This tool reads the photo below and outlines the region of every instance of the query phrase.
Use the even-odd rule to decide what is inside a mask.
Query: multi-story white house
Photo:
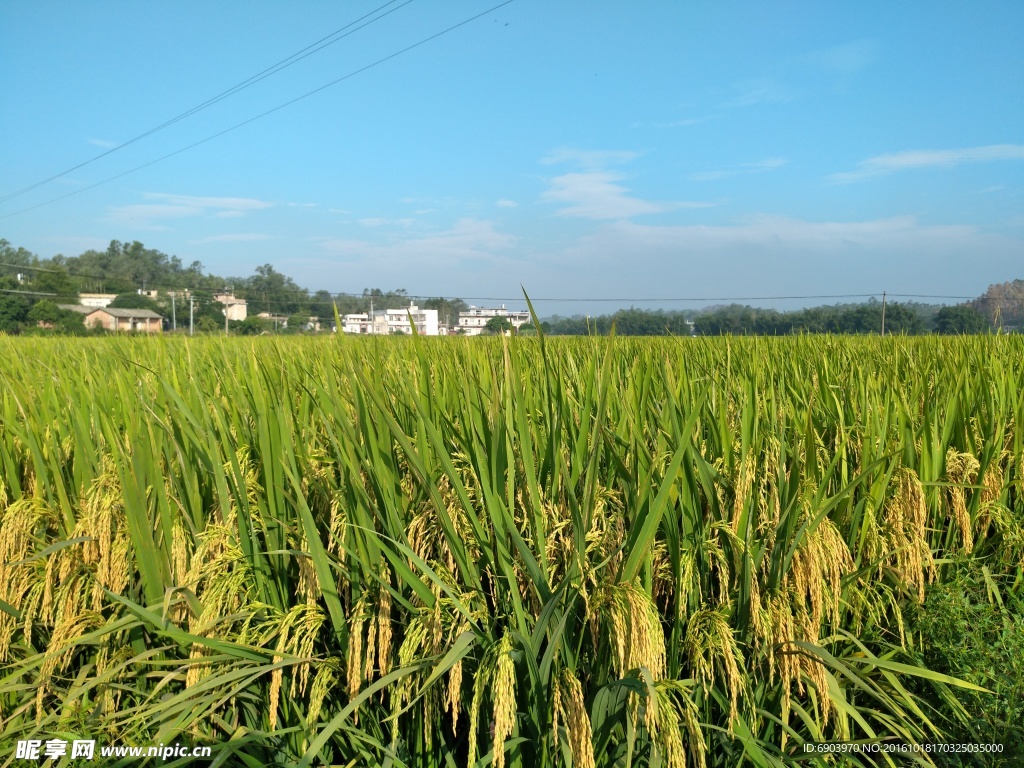
[[[116,298],[117,294],[97,293],[79,293],[79,305],[94,308],[103,308],[108,306]]]
[[[531,321],[529,312],[510,310],[503,304],[500,308],[484,308],[472,306],[467,310],[459,313],[458,330],[465,335],[479,335],[486,325],[488,321],[495,317],[507,318],[515,329],[519,329],[523,325]]]
[[[229,292],[215,293],[213,298],[224,306],[223,312],[227,315],[228,319],[234,321],[241,321],[247,319],[247,300],[235,297],[233,293]]]
[[[343,329],[345,333],[360,334],[390,334],[397,333],[410,334],[410,315],[417,332],[422,335],[434,336],[439,335],[438,310],[432,309],[422,309],[411,303],[409,307],[376,311],[372,313],[360,313],[346,314],[343,319]]]
[[[368,313],[353,313],[344,315],[342,319],[342,331],[350,334],[387,334],[387,319],[382,311],[374,312],[372,316]]]
[[[407,334],[411,333],[410,324],[410,316],[417,333],[422,335],[435,336],[439,333],[438,313],[437,309],[421,309],[411,302],[409,307],[405,308],[385,310],[388,333],[402,333]]]

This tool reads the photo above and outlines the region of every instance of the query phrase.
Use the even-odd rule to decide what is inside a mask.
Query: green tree
[[[219,330],[224,330],[224,305],[214,299],[211,291],[205,290],[197,290],[190,295],[197,329],[201,327],[204,329]],[[183,318],[187,323],[190,304],[188,299],[181,303],[179,318]],[[200,320],[205,320],[202,326],[198,325]]]
[[[195,319],[195,331],[202,333],[213,333],[222,332],[224,327],[222,319],[219,321],[208,316],[202,316]]]
[[[46,300],[36,301],[29,310],[26,318],[29,323],[37,326],[41,324],[49,327],[58,332],[77,335],[85,333],[84,317],[81,313],[62,309],[52,301]]]
[[[31,304],[29,300],[22,296],[0,293],[0,332],[12,334],[18,334],[27,320]]]
[[[984,294],[972,302],[973,307],[984,314],[994,327],[1019,327],[1024,326],[1024,279],[1016,279],[1012,281],[989,286]]]
[[[273,331],[273,322],[253,315],[241,321],[230,321],[230,331],[239,335],[247,336],[258,335]]]
[[[447,299],[439,297],[425,300],[422,305],[424,309],[434,309],[438,311],[438,316],[440,323],[448,325],[457,325],[460,312],[468,310],[468,305],[460,299]]]
[[[307,292],[299,286],[289,277],[275,270],[271,264],[265,264],[256,268],[256,274],[235,284],[236,294],[244,297],[257,307],[271,309],[275,312],[286,314],[296,313],[308,305],[309,300]]]
[[[53,325],[57,324],[61,318],[62,311],[54,302],[47,300],[40,300],[35,303],[28,312],[27,319],[34,324],[43,323]]]
[[[71,303],[77,301],[78,289],[75,279],[65,270],[61,269],[48,270],[44,271],[32,272],[31,289],[37,292],[54,294],[55,299]]]
[[[935,314],[935,329],[937,333],[945,335],[974,334],[985,332],[989,327],[989,323],[985,316],[970,306],[966,305],[951,306],[943,307]]]
[[[162,314],[162,311],[159,305],[151,299],[138,293],[124,293],[116,296],[114,300],[108,305],[112,308],[135,309],[147,309]]]
[[[489,334],[500,335],[513,328],[511,321],[506,317],[500,316],[496,316],[489,319],[485,325],[483,331]]]

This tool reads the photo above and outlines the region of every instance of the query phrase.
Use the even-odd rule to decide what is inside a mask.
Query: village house
[[[107,307],[117,296],[117,294],[111,293],[79,293],[79,305],[89,307],[96,308]]]
[[[484,329],[489,321],[495,317],[506,318],[517,331],[521,326],[531,321],[530,312],[510,310],[503,304],[500,308],[486,308],[470,306],[468,310],[459,313],[458,329],[462,334],[470,336],[479,335]]]
[[[213,298],[224,306],[224,312],[229,320],[234,321],[244,321],[247,317],[247,300],[235,297],[233,293],[229,292],[215,293]]]
[[[383,311],[375,311],[372,315],[368,313],[353,313],[344,315],[342,319],[342,329],[345,333],[354,334],[388,334],[388,328],[387,317]]]
[[[410,317],[417,334],[431,336],[439,335],[438,311],[434,309],[422,309],[413,303],[407,307],[375,311],[371,313],[360,313],[346,314],[343,318],[342,328],[345,333],[360,334],[411,334]]]
[[[147,333],[163,333],[163,317],[157,313],[146,309],[127,309],[103,307],[94,310],[85,317],[84,324],[88,327],[101,327],[110,331],[121,331]]]

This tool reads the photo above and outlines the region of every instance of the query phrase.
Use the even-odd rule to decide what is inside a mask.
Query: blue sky
[[[378,11],[389,15],[245,90],[134,144],[0,205],[0,237],[48,257],[133,239],[223,275],[245,275],[267,261],[313,290],[405,289],[416,295],[515,297],[521,283],[537,298],[622,298],[621,302],[544,302],[541,313],[606,312],[623,305],[689,307],[670,298],[866,293],[979,294],[989,285],[1024,275],[1024,2],[692,3],[517,0],[440,37],[205,144],[122,178],[25,213],[17,212],[106,179],[191,144],[366,66],[496,5],[501,0],[397,0]],[[52,2],[0,3],[0,197],[76,165],[184,112],[385,4],[377,2]],[[752,303],[785,307],[825,301],[798,301]]]

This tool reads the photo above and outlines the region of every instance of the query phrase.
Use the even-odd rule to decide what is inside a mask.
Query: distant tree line
[[[694,330],[697,335],[779,335],[832,333],[837,334],[881,334],[883,324],[883,303],[873,299],[865,303],[850,305],[822,306],[792,311],[782,311],[735,305],[713,308],[699,313],[694,319]],[[969,306],[940,307],[916,303],[887,302],[884,309],[884,325],[886,333],[914,335],[928,333],[978,333],[987,330],[989,323],[982,315]]]
[[[224,331],[223,305],[214,299],[214,294],[226,291],[247,300],[248,319],[230,322],[229,327],[235,333],[255,334],[287,328],[289,332],[302,332],[314,317],[330,328],[336,306],[340,315],[405,307],[412,301],[406,290],[364,289],[361,295],[335,295],[325,290],[310,292],[268,263],[256,268],[250,277],[225,277],[207,273],[198,260],[186,265],[178,258],[147,247],[137,241],[129,243],[113,240],[106,250],[89,250],[74,258],[60,255],[45,260],[0,238],[0,332],[15,333],[41,328],[66,333],[85,333],[82,314],[61,310],[59,305],[77,304],[81,293],[112,293],[117,295],[111,307],[151,309],[169,320],[176,316],[179,331],[188,328],[190,310],[197,333]],[[425,308],[438,310],[440,320],[455,323],[467,305],[459,299],[436,297],[418,303]],[[156,300],[140,295],[139,291],[157,291]],[[259,318],[261,312],[272,317]],[[183,299],[187,290],[190,301]]]
[[[543,324],[543,330],[552,335],[607,335],[614,323],[617,334],[638,336],[663,335],[753,335],[776,336],[799,334],[880,334],[882,327],[882,304],[875,299],[865,303],[816,307],[791,311],[782,311],[735,304],[694,311],[652,311],[632,308],[607,315],[562,317],[556,316]],[[992,322],[972,305],[940,306],[916,303],[887,302],[885,309],[885,333],[917,335],[929,333],[948,334],[982,333],[994,328]]]
[[[230,323],[233,333],[256,334],[288,328],[289,332],[302,332],[315,317],[322,326],[332,324],[335,305],[340,315],[406,307],[412,299],[405,290],[365,289],[358,295],[310,292],[268,263],[260,266],[248,277],[224,277],[206,273],[200,261],[185,265],[180,259],[135,242],[112,241],[105,250],[88,250],[78,256],[43,259],[0,238],[0,332],[12,333],[39,328],[65,333],[85,333],[80,314],[61,310],[59,304],[76,304],[80,293],[94,292],[119,294],[113,306],[153,309],[169,319],[176,315],[178,329],[187,328],[190,306],[183,300],[172,301],[168,292],[189,293],[196,331],[215,332],[224,330],[224,307],[213,296],[224,290],[247,300],[249,319]],[[548,317],[541,329],[552,335],[608,335],[614,323],[617,334],[635,336],[686,335],[785,335],[809,333],[880,334],[883,304],[874,299],[869,302],[784,311],[732,304],[698,310],[671,311],[631,308],[600,316]],[[991,286],[984,295],[964,304],[951,306],[890,302],[885,306],[885,331],[896,334],[959,334],[1024,328],[1024,279]],[[416,301],[422,308],[437,309],[442,324],[457,325],[459,313],[469,307],[460,299],[439,297]],[[155,301],[138,294],[145,289],[159,291]],[[504,325],[497,319],[488,333],[504,333]],[[534,334],[532,323],[519,330]]]

